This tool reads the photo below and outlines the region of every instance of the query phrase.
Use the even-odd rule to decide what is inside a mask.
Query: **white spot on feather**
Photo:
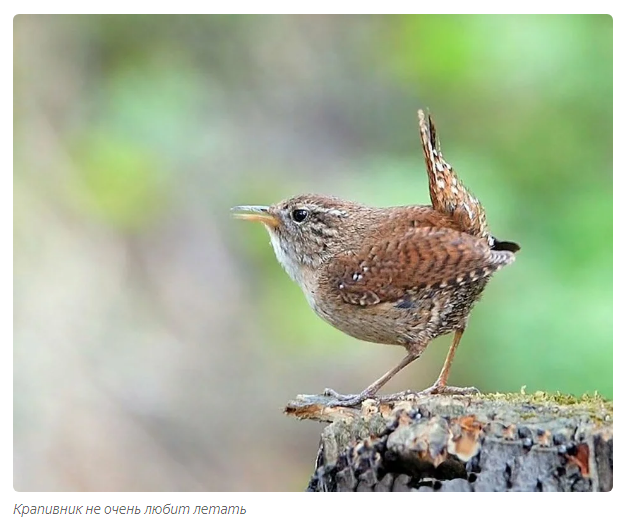
[[[473,219],[473,213],[470,207],[465,203],[463,203],[463,207],[467,213],[470,219]]]

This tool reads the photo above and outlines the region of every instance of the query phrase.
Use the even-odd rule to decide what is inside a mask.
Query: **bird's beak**
[[[269,211],[269,207],[263,206],[237,206],[230,209],[234,214],[235,218],[246,220],[262,222],[264,224],[271,227],[277,227],[280,223],[279,219]]]

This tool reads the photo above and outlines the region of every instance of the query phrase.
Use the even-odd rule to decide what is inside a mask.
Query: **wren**
[[[323,195],[300,195],[271,206],[239,206],[232,208],[238,218],[262,222],[267,229],[277,258],[291,278],[300,286],[310,305],[317,315],[336,328],[360,340],[405,347],[407,354],[399,364],[356,395],[343,395],[329,389],[324,392],[334,398],[328,405],[353,406],[372,396],[398,372],[420,356],[434,337],[454,332],[453,340],[440,374],[435,383],[420,393],[444,393],[463,394],[478,391],[474,388],[448,387],[447,382],[452,362],[472,309],[493,273],[514,261],[516,253],[520,248],[516,243],[499,241],[490,234],[482,205],[465,187],[452,168],[443,158],[432,118],[420,110],[418,114],[421,140],[428,176],[432,206],[417,205],[378,208]]]

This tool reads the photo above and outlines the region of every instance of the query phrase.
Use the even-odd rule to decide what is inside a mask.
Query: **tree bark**
[[[314,473],[308,485],[308,491],[608,491],[612,489],[613,455],[612,403],[597,396],[577,398],[565,395],[540,393],[530,395],[523,394],[460,396],[412,396],[411,400],[381,402],[374,400],[366,400],[360,408],[328,407],[329,398],[320,395],[314,396],[301,395],[287,405],[286,413],[297,418],[329,422],[322,434]]]

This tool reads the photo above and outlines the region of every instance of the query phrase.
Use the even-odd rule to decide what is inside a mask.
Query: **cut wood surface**
[[[285,412],[290,416],[330,423],[323,431],[314,474],[306,489],[310,491],[606,491],[612,490],[613,458],[613,403],[596,396],[573,397],[538,392],[534,394],[499,394],[464,396],[412,396],[412,399],[383,402],[368,399],[358,408],[328,407],[330,398],[320,395],[300,395],[288,405]]]

